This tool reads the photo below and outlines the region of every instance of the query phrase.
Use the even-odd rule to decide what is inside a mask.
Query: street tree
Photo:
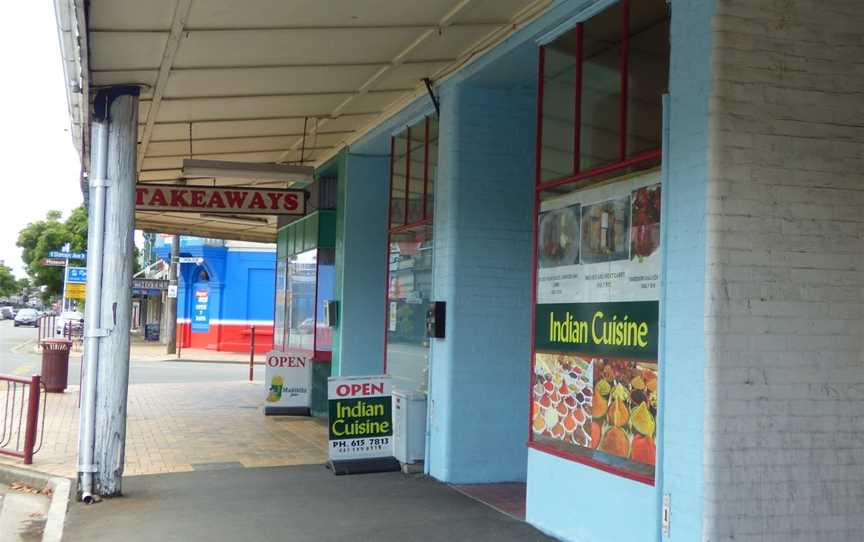
[[[4,297],[18,293],[18,286],[14,276],[10,267],[4,265],[0,265],[0,296]]]
[[[72,251],[82,251],[86,250],[87,234],[87,212],[81,205],[74,210],[66,220],[62,221],[62,213],[55,210],[49,211],[44,219],[30,223],[19,232],[17,244],[22,250],[22,259],[33,286],[45,286],[43,293],[43,301],[62,294],[63,280],[63,268],[42,265],[41,260],[47,257],[50,251],[59,250],[65,243],[69,243]]]

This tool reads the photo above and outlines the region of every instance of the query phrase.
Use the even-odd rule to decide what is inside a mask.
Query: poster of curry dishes
[[[537,304],[535,308],[535,351],[533,363],[531,424],[533,446],[563,452],[566,456],[626,476],[631,473],[640,479],[653,479],[656,459],[658,396],[658,368],[661,192],[659,171],[652,171],[544,200],[538,217],[537,262]]]

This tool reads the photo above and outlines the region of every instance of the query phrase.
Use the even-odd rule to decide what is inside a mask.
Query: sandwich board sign
[[[311,397],[312,366],[313,362],[311,358],[296,352],[271,351],[266,355],[265,368],[265,376],[266,394],[264,415],[310,415]]]
[[[328,379],[329,433],[329,467],[337,474],[395,471],[400,469],[399,463],[393,456],[392,384],[389,375],[354,377],[332,377]]]

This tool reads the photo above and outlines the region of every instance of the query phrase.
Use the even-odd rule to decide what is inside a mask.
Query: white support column
[[[137,89],[131,87],[117,90],[110,99],[107,177],[110,181],[106,192],[104,249],[102,281],[101,325],[108,333],[100,342],[97,374],[94,460],[97,471],[94,476],[94,493],[103,496],[117,496],[121,494],[121,479],[124,467],[127,399],[130,349],[131,289],[133,265],[133,243],[137,145],[138,111]]]

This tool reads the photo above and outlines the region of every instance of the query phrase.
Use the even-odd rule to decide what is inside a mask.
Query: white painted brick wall
[[[711,170],[708,192],[708,259],[706,301],[705,505],[702,539],[712,542],[864,540],[864,362],[861,337],[864,332],[864,56],[864,3],[858,0],[717,0],[714,24],[714,95],[710,102]]]

